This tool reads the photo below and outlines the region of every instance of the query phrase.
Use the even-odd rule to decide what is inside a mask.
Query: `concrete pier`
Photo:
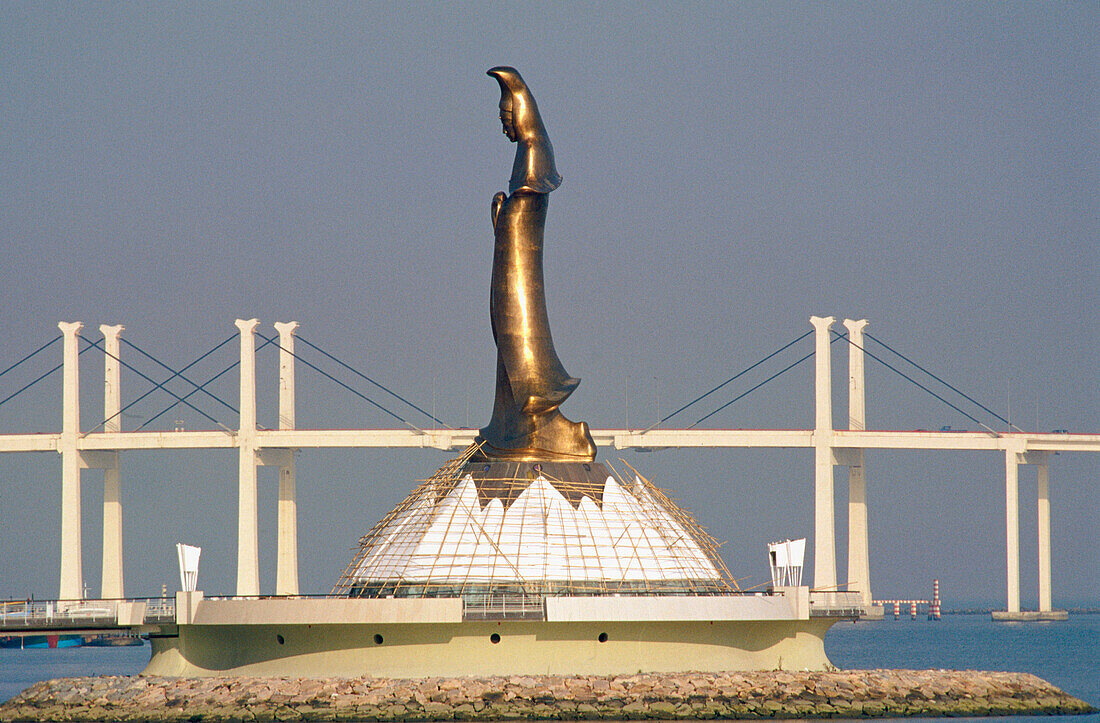
[[[1006,536],[1006,610],[993,612],[992,616],[995,621],[1052,621],[1068,619],[1068,612],[1052,608],[1049,470],[1049,451],[1025,451],[1013,446],[1005,450],[1005,514]],[[1020,565],[1019,546],[1019,467],[1023,463],[1037,466],[1037,523],[1039,608],[1036,612],[1021,610],[1019,569]]]
[[[279,468],[278,524],[276,595],[295,595],[299,594],[298,571],[296,488],[296,469],[293,450],[287,450],[284,462]],[[279,335],[280,357],[279,416],[279,429],[284,430],[295,430],[295,376],[294,335],[299,323],[293,322],[276,322],[274,326]]]
[[[830,329],[836,318],[811,316],[810,321],[815,330],[815,425],[813,435],[815,480],[814,553],[814,589],[836,589],[835,521],[834,498],[833,435],[830,349]]]
[[[237,319],[235,323],[240,330],[241,341],[240,364],[240,417],[238,435],[239,466],[238,471],[238,546],[236,594],[240,596],[256,596],[260,593],[258,567],[258,489],[256,429],[255,342],[255,331],[260,322],[256,319],[246,320]]]
[[[1044,622],[1063,621],[1068,620],[1069,614],[1067,610],[1051,610],[1049,611],[1017,611],[1013,612],[999,611],[993,611],[991,614],[992,620],[1000,622]]]
[[[1050,508],[1049,483],[1049,469],[1044,455],[1042,463],[1037,466],[1037,516],[1038,532],[1037,536],[1038,546],[1039,604],[1039,611],[1052,611],[1051,586]]]
[[[865,610],[872,606],[872,595],[870,581],[868,519],[864,465],[864,451],[861,447],[849,450],[848,469],[849,479],[848,502],[848,590],[859,591]],[[849,333],[849,430],[862,431],[866,429],[865,379],[864,374],[863,331],[868,321],[845,319],[843,323]]]
[[[120,599],[124,597],[121,478],[117,452],[112,452],[113,464],[104,469],[101,599]],[[121,432],[120,348],[120,335],[124,328],[121,324],[112,326],[103,324],[99,328],[104,337],[104,432]]]
[[[57,324],[63,335],[63,361],[62,428],[58,448],[62,459],[61,532],[61,553],[59,598],[63,600],[83,599],[82,579],[81,476],[78,443],[80,418],[79,411],[79,333],[83,326],[80,322],[68,323],[62,322]]]
[[[1017,453],[1013,450],[1005,450],[1005,505],[1006,549],[1007,613],[1020,613],[1019,562],[1019,532],[1018,467],[1016,459]]]

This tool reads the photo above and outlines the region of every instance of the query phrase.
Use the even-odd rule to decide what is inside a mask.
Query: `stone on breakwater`
[[[380,679],[203,678],[199,679],[113,676],[60,679],[35,684],[0,707],[0,721],[150,721],[166,723],[218,723],[243,720],[268,721],[530,720],[565,719],[831,718],[1088,713],[1094,709],[1033,675],[1017,673],[950,671],[871,670],[796,673],[784,671],[720,673],[642,674],[627,676],[541,676],[402,680]]]

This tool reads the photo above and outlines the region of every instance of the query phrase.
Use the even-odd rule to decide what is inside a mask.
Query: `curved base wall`
[[[787,621],[696,621],[592,622],[498,621],[447,623],[380,623],[179,625],[177,635],[152,636],[153,654],[144,674],[187,677],[225,675],[316,677],[345,677],[366,676],[400,678],[511,675],[601,675],[660,672],[752,670],[821,670],[830,665],[824,650],[824,634],[833,621],[816,619]]]

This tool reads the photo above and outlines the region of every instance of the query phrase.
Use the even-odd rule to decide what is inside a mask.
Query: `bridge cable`
[[[804,356],[751,388],[703,417],[688,427],[688,429],[696,428],[696,426],[710,417],[748,395],[779,376],[792,369],[799,364],[814,356],[816,352],[816,350]],[[829,343],[831,344],[836,341],[835,339]],[[807,333],[813,333],[812,331]]]
[[[864,333],[866,337],[871,339],[899,357],[977,406],[1001,421],[1020,432],[1023,431],[1009,420],[995,412],[938,376],[889,346],[885,343],[868,333]]]
[[[427,433],[423,429],[413,424],[362,393],[294,353],[282,347],[276,341],[257,331],[258,336],[273,344],[281,350],[291,354],[296,359],[348,391],[354,394],[388,415],[396,419],[412,429],[422,434]],[[312,347],[313,345],[305,342]]]
[[[241,365],[241,360],[237,360],[213,376],[198,386],[205,389],[207,385],[220,379],[234,369]],[[139,431],[152,424],[154,420],[173,410],[179,402],[174,402],[144,421],[135,431]],[[187,398],[194,394],[198,394],[199,390],[196,388],[185,394],[183,398]],[[265,342],[256,347],[256,351],[261,351],[269,342]],[[235,339],[238,335],[234,334],[230,339]],[[263,429],[261,425],[256,425],[257,428]]]
[[[384,386],[341,360],[300,336],[295,337],[326,357],[387,393],[446,428],[451,429],[451,427],[425,410]]]
[[[150,377],[121,359],[108,352],[101,346],[99,342],[85,339],[81,337],[86,343],[99,349],[106,355],[112,358],[147,381],[197,412],[202,416],[218,425],[228,432],[233,433],[234,431],[216,419],[187,401]]]
[[[958,412],[995,435],[999,434],[987,425],[919,382],[879,357],[856,344],[845,335],[841,335],[834,331],[833,334],[837,334],[838,338],[843,338],[847,340],[849,344],[859,349],[868,356],[877,361],[936,398]]]
[[[209,378],[199,386],[204,389],[204,388],[224,375],[240,365],[239,359],[232,363],[220,372]],[[167,407],[149,418],[138,427],[135,431],[139,431],[151,423],[164,414],[176,407],[179,402],[174,402]],[[185,400],[197,393],[201,389],[193,389],[181,398]],[[256,351],[261,350],[271,342],[266,342],[257,346]],[[232,335],[230,339],[236,339],[238,335]],[[263,429],[260,425],[257,427]]]
[[[174,373],[170,379],[177,376],[189,384],[196,388],[196,391],[201,391],[211,398],[239,415],[239,410],[210,392],[204,389],[187,377],[182,374],[182,370],[178,372],[171,367],[126,339],[121,337],[120,341],[126,344],[165,369]]]
[[[789,343],[743,370],[682,407],[661,419],[641,432],[644,433],[649,431],[680,413],[753,369],[771,359],[808,336],[814,332],[810,330]]]
[[[171,376],[164,380],[165,385],[174,378],[212,354],[226,344],[236,339],[238,335],[234,334],[229,337],[182,368]],[[93,427],[89,432],[104,426],[108,422],[121,415],[157,390],[155,388],[149,390],[121,408],[117,412]],[[159,416],[175,406],[174,404],[155,416]],[[187,398],[196,391],[194,389],[183,397]],[[201,385],[204,387],[214,379],[209,379]],[[146,425],[152,418],[141,425],[140,429]]]
[[[64,364],[62,363],[57,365],[48,371],[0,401],[0,405],[2,405],[13,398],[57,371],[63,368]],[[78,352],[78,356],[81,355],[91,347],[86,347],[85,349]]]
[[[62,336],[58,335],[29,354],[2,371],[0,371],[0,376],[2,376],[20,365],[58,341]]]

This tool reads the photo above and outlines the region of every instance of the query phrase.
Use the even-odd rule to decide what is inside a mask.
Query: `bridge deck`
[[[1100,434],[957,431],[831,430],[831,446],[841,448],[888,449],[996,450],[1080,452],[1100,452]],[[268,449],[339,448],[409,448],[460,449],[472,444],[478,432],[472,429],[435,429],[422,431],[403,429],[336,429],[326,430],[289,429],[285,430],[258,430],[255,434],[255,447]],[[633,430],[629,429],[591,430],[597,446],[627,449],[771,447],[776,448],[813,448],[816,434],[814,430],[673,429]],[[174,449],[229,449],[239,446],[238,434],[224,430],[202,431],[101,432],[85,434],[77,439],[76,447],[80,452]],[[0,434],[0,452],[58,452],[61,434],[35,434]]]

